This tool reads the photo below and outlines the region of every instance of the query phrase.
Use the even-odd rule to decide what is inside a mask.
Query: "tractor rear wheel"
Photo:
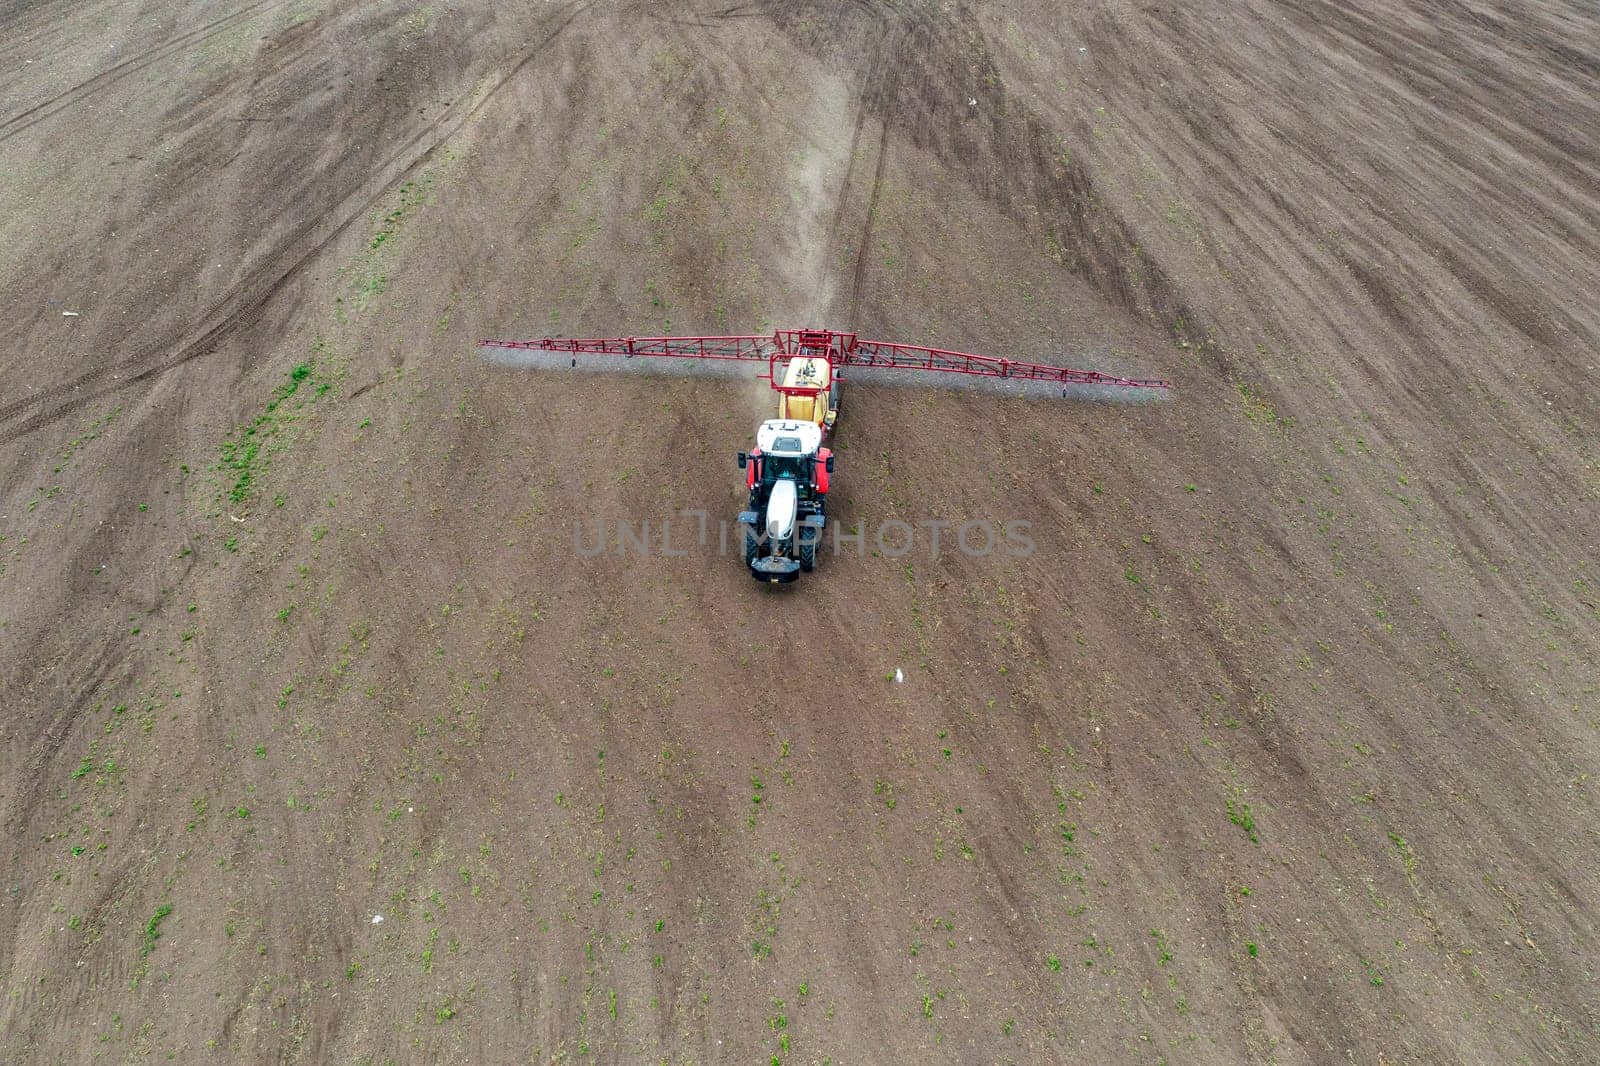
[[[799,557],[800,567],[803,572],[812,572],[815,566],[816,546],[814,542],[808,543],[808,539],[802,530],[799,546]]]
[[[747,526],[743,530],[743,549],[744,559],[747,567],[752,566],[758,557],[759,545],[757,537],[753,529]]]

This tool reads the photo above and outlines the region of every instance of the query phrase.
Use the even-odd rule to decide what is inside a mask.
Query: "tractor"
[[[812,572],[826,522],[826,498],[835,461],[830,449],[822,447],[823,430],[813,421],[774,419],[765,421],[758,427],[756,448],[749,453],[738,452],[739,467],[744,470],[749,494],[747,507],[736,520],[742,534],[743,557],[754,578],[771,583],[794,582],[801,572]]]

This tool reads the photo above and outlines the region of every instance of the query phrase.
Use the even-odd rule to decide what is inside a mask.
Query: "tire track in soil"
[[[894,103],[898,89],[898,67],[887,59],[902,52],[913,33],[912,26],[904,26],[897,35],[870,57],[868,69],[863,72],[864,84],[857,106],[857,114],[849,152],[849,164],[829,230],[830,251],[834,245],[853,191],[856,158],[864,127],[869,115],[876,114],[880,124],[876,158],[863,222],[857,235],[845,323],[847,328],[856,329],[859,323],[860,296],[865,277],[870,243],[885,170],[890,136],[897,109]]]
[[[206,315],[217,320],[196,338],[180,346],[173,356],[157,363],[149,361],[172,342],[151,343],[131,358],[92,370],[38,395],[0,407],[0,425],[120,370],[129,375],[97,390],[61,402],[0,430],[0,445],[9,444],[56,421],[87,404],[143,382],[205,355],[214,354],[229,336],[259,320],[268,301],[305,265],[339,237],[396,183],[410,175],[485,106],[538,55],[594,4],[588,0],[575,7],[472,106],[456,115],[453,123],[418,152],[412,150],[452,118],[448,111],[421,129],[377,168],[381,180],[366,183],[346,195],[334,209],[307,220]],[[324,219],[337,212],[341,217],[319,237],[315,236]],[[360,200],[352,209],[338,211],[355,197]],[[409,159],[396,170],[396,162],[410,153]]]
[[[1105,198],[1094,175],[1079,161],[1063,164],[1052,144],[1053,130],[1039,116],[1013,106],[1013,97],[987,49],[987,39],[971,2],[938,4],[923,0],[896,0],[878,9],[857,1],[843,11],[816,0],[806,3],[767,4],[768,17],[801,48],[829,62],[858,47],[859,40],[887,40],[896,25],[903,34],[886,60],[857,52],[857,63],[887,74],[861,95],[864,112],[879,118],[908,146],[930,156],[1041,243],[1050,235],[1064,248],[1056,262],[1127,317],[1165,331],[1180,321],[1190,336],[1209,337],[1211,318],[1187,302],[1163,263],[1147,257],[1139,278],[1131,280],[1123,265],[1138,243],[1129,221]],[[965,102],[967,88],[986,101],[977,121],[951,125],[940,120],[941,109],[953,99]],[[1232,373],[1231,359],[1218,346],[1202,342],[1195,349],[1210,371],[1226,376]],[[858,313],[867,270],[866,251],[858,248],[852,314]],[[982,167],[985,160],[1000,160],[1002,165]],[[815,26],[826,28],[819,39]]]
[[[877,8],[865,0],[851,0],[848,11],[834,13],[836,19],[871,22],[875,31],[869,37],[881,43],[861,57],[855,74],[861,87],[856,98],[855,116],[844,171],[826,229],[819,235],[824,246],[812,285],[813,305],[818,315],[831,316],[831,308],[838,302],[836,294],[829,291],[828,270],[854,196],[858,153],[868,119],[875,115],[881,123],[874,167],[863,224],[850,247],[854,249],[846,325],[853,329],[859,314],[860,298],[869,259],[868,248],[881,189],[900,86],[900,66],[893,58],[904,53],[909,41],[928,26],[915,9],[894,1]],[[690,16],[668,17],[663,21],[696,26],[709,26],[732,19],[761,18],[787,34],[803,32],[798,27],[806,23],[802,12],[784,0],[766,0],[762,2],[736,4],[709,11],[693,11]]]
[[[72,107],[123,79],[196,44],[200,44],[232,27],[236,23],[256,13],[266,13],[287,5],[288,0],[257,0],[257,2],[169,40],[122,61],[54,97],[0,122],[0,144]]]
[[[861,295],[868,259],[868,253],[885,170],[891,126],[887,114],[882,121],[876,161],[865,217],[859,237],[852,272],[847,318],[849,328],[856,329],[860,319],[859,312]]]

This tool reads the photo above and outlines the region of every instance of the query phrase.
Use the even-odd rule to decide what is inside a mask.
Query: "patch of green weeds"
[[[1380,987],[1384,985],[1384,979],[1378,971],[1377,963],[1362,956],[1359,960],[1366,971],[1370,984],[1375,987]]]
[[[141,958],[147,957],[154,948],[157,941],[161,936],[160,925],[171,913],[174,907],[169,903],[164,903],[157,907],[151,918],[145,924],[143,932],[143,942],[140,954]]]
[[[1164,967],[1175,958],[1168,948],[1164,932],[1159,929],[1150,929],[1150,936],[1155,940],[1158,953],[1158,965]]]
[[[233,504],[242,503],[252,495],[264,444],[267,439],[277,434],[282,423],[288,420],[279,412],[282,405],[297,392],[301,385],[312,373],[312,363],[304,362],[292,367],[286,381],[277,388],[261,414],[234,437],[224,440],[221,446],[220,468],[231,481],[227,494]]]
[[[1241,800],[1237,802],[1230,796],[1226,802],[1227,812],[1231,823],[1243,829],[1253,843],[1260,843],[1250,806]]]

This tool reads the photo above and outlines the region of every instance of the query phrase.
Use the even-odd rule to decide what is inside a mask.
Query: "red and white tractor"
[[[779,418],[765,421],[757,429],[757,447],[750,453],[739,452],[738,463],[745,471],[749,497],[746,510],[738,515],[745,562],[758,579],[779,583],[795,580],[801,572],[813,571],[826,523],[826,502],[834,460],[831,450],[822,446],[823,430],[814,422]]]

